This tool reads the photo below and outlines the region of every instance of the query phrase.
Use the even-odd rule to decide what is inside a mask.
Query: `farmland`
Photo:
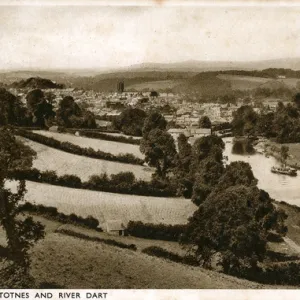
[[[43,171],[51,170],[57,172],[57,175],[61,176],[67,174],[75,175],[86,181],[92,175],[98,175],[102,173],[113,174],[121,172],[130,171],[134,173],[137,179],[150,180],[153,170],[147,167],[136,165],[132,165],[116,162],[85,157],[68,153],[34,142],[24,138],[18,137],[21,140],[27,145],[37,152],[37,158],[33,162],[33,167]],[[121,144],[126,146],[128,144]]]
[[[228,81],[231,83],[232,90],[233,89],[245,90],[257,88],[261,85],[271,80],[269,79],[271,78],[265,78],[248,76],[232,75],[225,74],[221,74],[216,77]]]
[[[74,213],[84,217],[90,215],[98,219],[101,224],[109,220],[119,219],[126,223],[131,220],[136,221],[140,221],[154,223],[177,224],[182,224],[187,223],[188,219],[197,208],[189,199],[176,198],[148,197],[144,196],[126,195],[119,194],[75,189],[49,185],[27,181],[27,192],[25,199],[33,203],[56,207],[60,211],[67,214]],[[9,186],[15,187],[15,182],[9,182]]]
[[[223,74],[219,74],[217,77],[224,80],[229,81],[233,90],[248,90],[257,88],[262,87],[269,82],[278,83],[278,86],[282,85],[286,86],[290,88],[295,88],[297,84],[300,80],[297,78],[290,78],[276,79],[260,77],[249,76],[237,75]]]
[[[62,142],[69,142],[78,146],[86,148],[92,147],[95,151],[99,150],[110,153],[114,155],[124,154],[128,153],[140,158],[143,159],[144,155],[140,151],[138,145],[127,144],[110,141],[96,139],[84,137],[78,137],[74,135],[70,134],[65,134],[40,130],[32,132],[43,135],[47,137],[53,138]]]

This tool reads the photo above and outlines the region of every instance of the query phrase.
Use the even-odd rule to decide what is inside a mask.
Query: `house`
[[[126,228],[121,220],[108,220],[106,223],[106,230],[108,234],[123,236],[125,236],[126,232]]]
[[[184,134],[187,138],[188,136],[189,138],[190,134],[189,130],[180,128],[170,128],[168,131],[169,135],[170,133],[171,135],[175,141],[177,141],[177,137],[178,138],[180,134]]]
[[[205,136],[207,136],[211,135],[211,129],[209,128],[190,128],[190,132],[193,137],[198,138]]]

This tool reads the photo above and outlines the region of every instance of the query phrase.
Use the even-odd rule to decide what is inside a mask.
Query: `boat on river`
[[[297,170],[289,167],[278,167],[274,166],[271,168],[271,172],[274,173],[286,175],[291,176],[297,176]]]

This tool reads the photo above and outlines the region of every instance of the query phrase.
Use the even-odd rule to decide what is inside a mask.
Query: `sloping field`
[[[110,220],[120,219],[125,223],[131,220],[155,223],[176,224],[183,224],[187,222],[188,217],[192,215],[196,207],[189,199],[174,198],[151,197],[119,194],[76,189],[55,186],[27,181],[27,188],[28,192],[25,197],[26,200],[39,204],[57,207],[59,211],[67,214],[74,213],[84,217],[91,215],[99,220],[100,224]],[[13,187],[17,184],[14,182],[8,182],[7,185]]]
[[[127,144],[123,143],[116,142],[83,137],[78,137],[74,135],[70,134],[59,133],[40,130],[32,132],[45,136],[53,138],[62,142],[69,142],[73,144],[77,145],[83,148],[88,148],[90,147],[97,151],[97,150],[101,150],[101,151],[110,153],[114,155],[124,154],[128,153],[140,158],[143,159],[144,155],[140,151],[138,145]]]
[[[162,80],[160,81],[152,81],[146,82],[130,85],[127,88],[126,86],[126,90],[133,90],[141,91],[145,89],[161,91],[160,90],[172,89],[175,86],[182,83],[185,80]]]
[[[217,77],[224,80],[230,81],[231,85],[232,85],[232,89],[238,89],[243,90],[254,89],[260,87],[264,88],[263,87],[267,88],[268,86],[268,85],[265,86],[263,85],[269,82],[277,82],[279,87],[281,83],[281,85],[291,88],[295,88],[296,87],[298,82],[300,82],[300,79],[296,78],[292,78],[276,79],[260,77],[249,76],[235,75],[223,74],[219,74]]]
[[[152,168],[142,166],[97,159],[90,158],[83,156],[75,155],[46,146],[21,137],[17,137],[37,152],[37,158],[33,162],[33,167],[43,171],[49,170],[56,171],[59,176],[70,174],[78,176],[81,180],[86,181],[92,175],[100,175],[101,173],[114,174],[121,172],[132,171],[137,179],[150,180],[153,171]]]
[[[261,85],[271,80],[270,79],[270,78],[257,77],[247,76],[235,75],[221,74],[217,76],[220,79],[222,79],[230,82],[233,90],[234,89],[245,90],[258,88]]]
[[[106,289],[118,289],[122,288],[139,289],[188,289],[200,289],[228,288],[236,289],[259,288],[268,287],[259,284],[244,280],[239,279],[215,272],[196,267],[192,267],[168,261],[141,253],[106,245],[102,243],[92,242],[54,233],[48,235],[35,246],[32,252],[32,269],[31,273],[38,282],[53,282],[61,285],[65,288]]]

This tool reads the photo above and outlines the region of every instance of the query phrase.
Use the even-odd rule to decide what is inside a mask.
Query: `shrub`
[[[190,255],[185,256],[181,256],[177,254],[166,250],[160,247],[155,246],[151,246],[142,250],[142,252],[148,255],[162,258],[173,261],[174,262],[195,266],[199,266],[199,264],[197,260],[194,256]]]
[[[39,214],[44,216],[58,221],[62,223],[69,223],[87,227],[93,229],[97,229],[99,224],[99,221],[91,216],[84,218],[72,213],[72,214],[68,215],[58,212],[57,208],[48,206],[40,205],[35,205],[28,202],[26,202],[22,205],[18,207],[19,211],[25,211]]]
[[[104,140],[113,141],[123,143],[131,144],[135,145],[139,145],[140,144],[140,140],[139,139],[135,139],[131,137],[117,136],[115,136],[103,133],[103,132],[90,131],[84,130],[79,130],[81,136],[82,136]]]
[[[74,188],[84,189],[108,192],[139,195],[150,196],[163,197],[176,196],[176,191],[166,184],[162,185],[159,185],[154,182],[148,182],[141,180],[136,180],[132,172],[122,172],[112,175],[110,179],[106,173],[99,175],[92,175],[87,182],[81,182],[80,178],[74,175],[69,175],[57,176],[55,172],[51,171],[42,172],[36,169],[25,169],[23,170],[16,170],[10,173],[10,178],[16,178],[20,180],[27,180],[46,183],[54,185],[69,187]]]
[[[142,238],[162,240],[171,241],[178,241],[181,234],[183,234],[186,228],[186,225],[171,225],[159,224],[143,223],[140,221],[129,221],[128,225],[127,226],[127,230],[130,235]]]

